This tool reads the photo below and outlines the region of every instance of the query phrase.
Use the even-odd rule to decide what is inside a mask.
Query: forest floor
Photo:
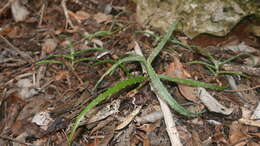
[[[163,39],[164,33],[159,29],[137,23],[136,18],[136,4],[127,0],[94,0],[74,2],[66,1],[68,17],[64,14],[64,6],[61,1],[35,1],[23,4],[30,13],[25,19],[11,11],[11,4],[8,4],[8,0],[2,0],[0,4],[0,145],[40,145],[80,145],[92,146],[97,145],[129,146],[139,145],[148,146],[171,145],[171,141],[174,136],[185,146],[200,146],[221,145],[240,146],[244,145],[253,146],[260,145],[260,104],[260,39],[251,28],[252,25],[260,25],[260,21],[253,17],[245,17],[226,37],[219,37],[203,34],[191,39],[179,32],[174,32],[166,44],[152,63],[153,68],[158,76],[165,75],[175,78],[188,79],[208,83],[207,85],[196,85],[190,86],[183,84],[179,81],[162,81],[163,85],[179,105],[192,112],[199,112],[199,116],[187,117],[173,109],[170,113],[162,110],[157,91],[152,91],[153,79],[147,79],[151,74],[147,73],[138,62],[127,62],[122,64],[112,73],[105,76],[98,86],[95,86],[104,73],[119,60],[139,51],[147,58]],[[130,79],[136,79],[135,76],[145,76],[144,81],[139,84],[132,84],[121,89],[117,83]],[[173,119],[173,127],[168,127],[166,114]],[[176,130],[172,138],[167,134],[167,129]],[[102,96],[103,100],[90,102]],[[218,91],[217,87],[227,87]],[[23,19],[16,23],[17,19]]]

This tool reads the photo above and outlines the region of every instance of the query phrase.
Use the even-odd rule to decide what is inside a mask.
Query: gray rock
[[[260,0],[139,0],[136,1],[137,5],[137,18],[140,23],[145,23],[149,22],[152,26],[160,28],[166,30],[169,26],[173,20],[181,20],[181,22],[178,26],[178,30],[184,33],[190,38],[192,38],[202,33],[207,33],[218,36],[223,36],[227,34],[238,22],[246,16],[254,14],[260,18]]]

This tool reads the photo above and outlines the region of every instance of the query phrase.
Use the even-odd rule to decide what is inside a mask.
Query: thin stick
[[[0,135],[0,138],[3,139],[11,141],[17,143],[29,146],[37,146],[29,143],[23,142],[19,140],[17,140],[7,136],[4,136]]]
[[[0,35],[0,38],[5,41],[5,43],[11,47],[13,49],[8,48],[4,48],[14,55],[17,55],[17,53],[22,57],[25,59],[29,59],[32,60],[32,57],[24,52],[20,50],[8,41],[4,36]]]
[[[164,120],[166,125],[166,129],[171,142],[171,145],[176,146],[182,146],[182,144],[180,140],[178,131],[177,130],[175,122],[176,120],[173,119],[173,115],[170,109],[167,104],[166,104],[164,100],[162,100],[162,97],[161,97],[156,94],[157,97],[159,101],[162,112],[164,116]],[[138,44],[137,42],[134,43],[136,44],[135,48],[134,48],[136,53],[141,56],[144,56],[141,49]],[[144,66],[142,66],[143,72],[147,72],[147,71]],[[154,90],[154,89],[150,83],[150,87],[153,92]]]
[[[44,3],[41,8],[40,13],[40,19],[38,25],[41,26],[42,24],[44,13],[44,9],[45,11],[46,4]]]
[[[9,7],[10,7],[12,0],[9,0],[0,10],[0,16],[2,12]]]
[[[257,85],[257,86],[249,88],[240,89],[232,90],[225,90],[225,92],[240,92],[244,91],[253,90],[259,88],[260,88],[260,85]]]
[[[158,98],[159,102],[161,107],[161,109],[163,113],[166,126],[166,129],[170,139],[172,145],[175,146],[182,146],[182,144],[180,140],[178,130],[177,130],[175,122],[176,122],[176,119],[173,118],[173,115],[168,105],[159,97]]]
[[[61,4],[66,18],[66,24],[65,28],[66,30],[68,26],[67,23],[68,24],[74,29],[75,28],[72,22],[68,13],[68,10],[66,6],[66,1],[68,0],[62,0]]]

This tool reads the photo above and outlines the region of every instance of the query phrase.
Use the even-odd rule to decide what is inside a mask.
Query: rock
[[[185,34],[190,38],[193,38],[199,34],[206,33],[218,36],[223,36],[227,34],[238,22],[246,16],[255,14],[259,19],[260,15],[260,0],[213,0],[174,0],[136,0],[137,6],[137,20],[142,23],[150,22],[151,25],[166,30],[169,26],[173,20],[182,20],[179,24],[177,29]]]

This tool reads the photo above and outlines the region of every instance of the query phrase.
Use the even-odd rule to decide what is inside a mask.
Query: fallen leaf
[[[256,133],[249,133],[250,135],[255,136],[259,138],[260,138],[260,132]]]
[[[199,135],[197,131],[193,130],[192,129],[191,135],[192,133],[192,142],[193,146],[203,146],[202,142]]]
[[[258,56],[254,56],[252,55],[248,58],[244,59],[244,64],[255,67],[256,66],[260,66],[260,57]]]
[[[76,14],[78,19],[81,20],[85,20],[89,18],[90,16],[91,15],[86,12],[81,10],[79,11],[77,11]]]
[[[100,23],[112,20],[112,15],[108,15],[104,13],[98,13],[94,15],[94,19],[95,19],[97,23]]]
[[[20,112],[18,117],[16,118],[19,120],[27,119],[29,117],[33,117],[34,115],[44,109],[42,108],[49,104],[49,101],[47,99],[43,98],[32,98],[24,107]]]
[[[260,37],[260,26],[258,25],[252,25],[251,27],[251,31],[255,36]]]
[[[20,0],[13,0],[11,4],[11,9],[13,17],[16,22],[18,22],[22,21],[26,19],[30,13],[27,9],[27,8],[22,5],[21,6]]]
[[[212,142],[218,143],[216,144],[218,145],[222,145],[220,144],[227,145],[228,145],[228,141],[227,141],[223,132],[222,133],[223,127],[223,125],[218,125],[220,126],[215,126],[215,129],[214,134],[212,138]]]
[[[50,116],[49,112],[43,111],[41,112],[39,112],[35,114],[32,120],[32,123],[35,123],[41,127],[42,129],[47,130],[48,128],[48,124],[53,121],[54,121]]]
[[[190,75],[183,67],[183,66],[180,61],[177,57],[174,57],[174,62],[168,65],[166,69],[166,75],[172,77],[177,77],[183,79],[187,79],[191,76]],[[189,86],[181,84],[178,84],[178,87],[180,92],[186,99],[191,101],[196,102],[198,101],[196,90],[196,88],[194,87]]]
[[[113,129],[110,133],[103,138],[100,144],[97,145],[100,146],[108,146],[109,144],[109,143],[114,136],[115,132],[114,134],[114,130]],[[115,128],[115,125],[113,125],[112,128]]]
[[[67,76],[69,72],[67,71],[62,71],[58,72],[58,73],[54,78],[55,81],[59,81],[63,79]]]
[[[56,131],[58,131],[65,128],[69,126],[69,122],[70,122],[67,118],[60,116],[61,117],[57,117],[50,125],[49,123],[46,133],[52,133]]]
[[[198,92],[198,96],[203,103],[208,109],[209,111],[219,113],[226,115],[232,114],[233,110],[232,108],[227,108],[222,105],[212,96],[206,91],[206,89],[200,87],[196,88],[198,89],[197,94]]]
[[[251,115],[251,119],[254,119],[252,120],[257,119],[257,121],[260,121],[259,118],[260,120],[260,104],[259,102],[252,116]]]
[[[110,124],[114,121],[114,117],[110,117],[112,116],[109,117],[104,120],[99,122],[97,126],[96,126],[91,130],[90,135],[94,134],[93,133],[106,126],[109,124]]]
[[[135,110],[131,111],[133,112],[131,113],[126,117],[122,123],[117,126],[115,130],[120,130],[127,126],[133,119],[138,113],[139,115],[139,113],[142,108],[142,106],[138,106]]]
[[[43,45],[42,46],[42,51],[47,52],[45,53],[49,53],[48,54],[53,52],[57,46],[57,41],[53,39],[46,39]]]
[[[15,140],[23,142],[24,141],[26,141],[26,137],[28,137],[29,136],[27,132],[24,132],[22,133],[15,138]],[[17,142],[13,142],[12,145],[15,146],[19,146],[22,144],[15,143]]]
[[[138,127],[137,128],[143,131],[147,132],[151,132],[155,130],[155,129],[159,127],[159,124],[155,123],[156,124],[144,124]]]
[[[35,88],[34,87],[34,86],[31,80],[29,79],[22,79],[18,81],[17,84],[19,91],[18,93],[22,99],[27,99],[39,93],[39,91]]]
[[[99,46],[97,47],[103,47],[103,42],[99,39],[95,39],[95,38],[90,41],[93,42],[95,47]]]
[[[40,137],[44,135],[45,131],[43,130],[35,124],[27,121],[28,120],[17,120],[13,125],[11,128],[13,134],[20,135],[24,133],[25,131],[28,135],[29,136]]]
[[[247,144],[247,146],[259,146],[259,142],[255,142],[251,140],[251,142],[250,140]]]
[[[242,146],[246,145],[247,142],[246,141],[238,142],[241,141],[242,139],[246,139],[249,137],[243,132],[242,132],[243,130],[241,126],[240,126],[238,122],[233,122],[230,127],[229,136],[229,141],[230,145],[236,144],[234,145],[237,146]]]
[[[260,122],[258,121],[251,120],[242,118],[238,120],[240,123],[247,125],[253,126],[260,127]]]
[[[146,123],[153,123],[157,121],[158,120],[162,119],[163,117],[163,115],[161,111],[157,111],[150,113],[141,117],[136,117],[135,120],[136,121],[139,123],[143,124]]]
[[[241,44],[227,45],[222,47],[226,50],[230,50],[236,53],[243,52],[251,53],[258,52],[258,50],[248,45],[244,42],[239,43]]]
[[[3,133],[4,130],[6,130],[12,126],[16,120],[17,115],[19,114],[25,103],[17,93],[12,93],[6,97],[1,103],[0,108],[0,133]]]
[[[19,26],[16,26],[12,27],[12,28],[10,32],[8,32],[7,36],[11,38],[14,38],[22,36],[21,35],[21,28]]]
[[[108,104],[103,108],[98,111],[95,115],[91,116],[91,117],[88,121],[88,123],[92,123],[106,118],[109,116],[118,112],[120,106],[120,102],[122,102],[118,99],[119,100],[114,100],[114,101]]]
[[[80,23],[85,20],[89,18],[91,16],[86,12],[81,10],[79,11],[78,11],[75,13],[71,11],[68,11],[70,16],[71,16],[76,19],[77,22]]]

